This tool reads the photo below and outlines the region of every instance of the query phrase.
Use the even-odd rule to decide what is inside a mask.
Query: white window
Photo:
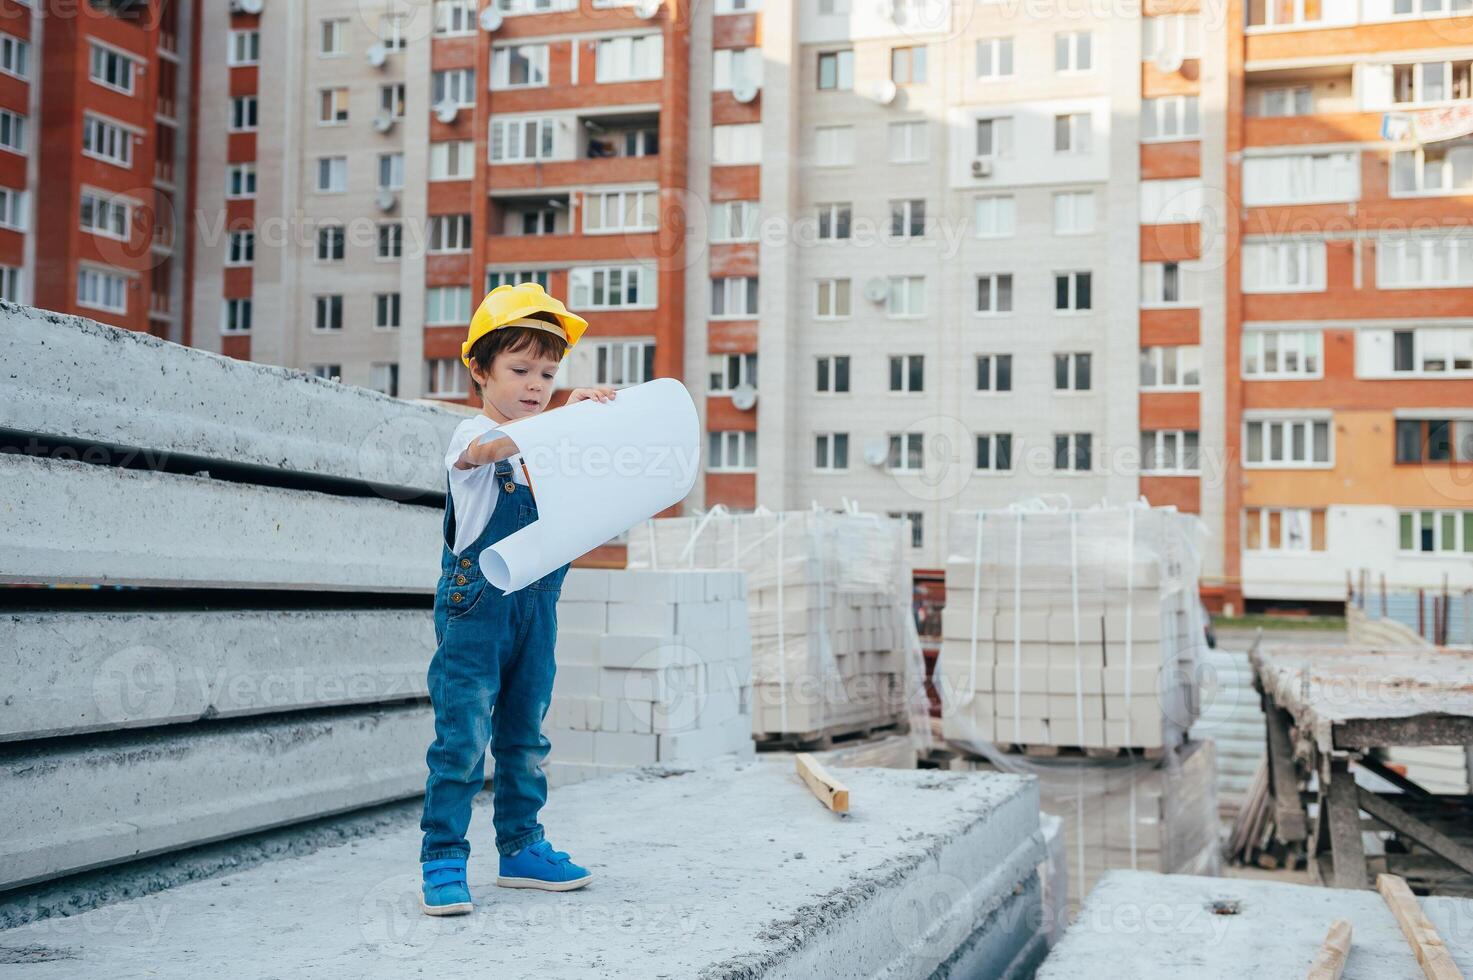
[[[316,189],[320,192],[329,193],[339,193],[347,191],[347,158],[343,156],[319,157]]]
[[[976,312],[980,314],[996,314],[1013,312],[1013,277],[1011,273],[978,275],[977,280]]]
[[[1255,468],[1325,468],[1332,463],[1331,425],[1327,420],[1305,419],[1267,419],[1245,421],[1245,466]]]
[[[230,113],[229,130],[235,132],[256,131],[258,123],[258,101],[256,95],[233,97],[230,101]]]
[[[1449,10],[1455,13],[1467,13],[1469,8],[1467,0],[1454,0],[1450,5],[1443,0],[1393,0],[1391,13],[1394,17],[1421,16],[1438,16]]]
[[[817,59],[818,70],[817,89],[830,91],[853,90],[853,51],[849,49],[836,51],[819,53]]]
[[[391,119],[402,119],[406,114],[406,83],[393,83],[380,86],[380,110],[381,114]]]
[[[29,78],[29,65],[30,43],[8,34],[0,33],[0,72],[24,79]]]
[[[713,355],[708,358],[709,391],[713,393],[729,393],[744,385],[757,386],[757,353],[735,353]]]
[[[577,0],[495,0],[495,6],[505,15],[524,15],[573,10],[577,8]]]
[[[1197,269],[1194,263],[1173,261],[1169,262],[1146,262],[1141,264],[1141,305],[1143,309],[1158,308],[1189,307],[1198,305],[1198,278]]]
[[[490,122],[490,161],[495,162],[522,162],[552,158],[554,150],[554,121],[549,117],[524,117],[520,118],[493,118]]]
[[[1054,470],[1062,472],[1086,472],[1092,470],[1092,434],[1084,432],[1054,434]]]
[[[1444,287],[1473,285],[1473,237],[1458,235],[1435,236],[1406,238],[1383,238],[1376,244],[1377,262],[1377,288],[1383,289]]]
[[[1142,60],[1155,62],[1164,65],[1190,58],[1198,58],[1201,54],[1201,30],[1200,19],[1197,14],[1175,14],[1171,15],[1142,17]]]
[[[87,113],[84,118],[82,145],[84,154],[124,168],[132,167],[134,133],[120,126]]]
[[[924,438],[923,433],[888,433],[889,447],[887,467],[891,472],[919,472],[923,469],[924,459]]]
[[[343,296],[336,294],[315,296],[314,329],[321,331],[341,331],[343,323]]]
[[[915,317],[925,315],[925,276],[890,276],[887,281],[888,289],[886,301],[886,314],[891,317]]]
[[[818,15],[825,16],[846,15],[852,12],[852,0],[818,0]]]
[[[127,299],[128,279],[122,275],[103,269],[83,266],[78,269],[77,278],[76,303],[80,306],[122,314],[127,312]]]
[[[1010,157],[1012,153],[1012,139],[1013,121],[1011,116],[978,119],[976,123],[976,156],[982,158]]]
[[[1293,241],[1274,241],[1270,242],[1250,242],[1243,245],[1243,291],[1250,293],[1269,293],[1323,291],[1326,287],[1326,251],[1324,241],[1297,242]]]
[[[334,125],[346,122],[349,117],[349,89],[345,87],[337,87],[319,90],[319,124]]]
[[[842,471],[848,469],[848,445],[849,437],[847,433],[816,433],[815,438],[815,469],[822,471]]]
[[[815,316],[821,319],[834,319],[848,317],[851,311],[851,280],[847,278],[817,279],[815,293],[816,297]]]
[[[756,46],[745,48],[726,48],[718,49],[714,52],[713,73],[713,91],[731,91],[742,83],[761,84],[763,76],[761,52]]]
[[[1142,473],[1167,474],[1194,474],[1200,471],[1199,450],[1199,433],[1195,430],[1156,430],[1141,432],[1141,469]]]
[[[596,266],[574,267],[568,273],[571,305],[577,309],[610,309],[652,307],[657,304],[657,291],[655,270],[651,267],[636,265]]]
[[[1322,359],[1322,335],[1320,331],[1267,330],[1246,330],[1242,336],[1242,375],[1247,378],[1295,378],[1320,376]]]
[[[1066,312],[1089,311],[1092,307],[1092,275],[1089,271],[1055,272],[1055,311]]]
[[[1247,206],[1352,201],[1359,197],[1359,156],[1357,151],[1334,151],[1318,153],[1303,153],[1248,156],[1243,161],[1243,203]],[[1393,184],[1396,176],[1396,161],[1402,154],[1393,154]]]
[[[980,39],[976,45],[976,78],[983,80],[992,80],[1010,78],[1013,74],[1013,37],[995,37]]]
[[[927,52],[924,46],[917,45],[891,48],[891,80],[898,85],[903,84],[925,84],[927,79]]]
[[[426,393],[434,397],[447,398],[459,398],[467,395],[465,383],[467,375],[459,358],[452,357],[430,359],[426,359]]]
[[[917,549],[924,547],[923,519],[925,515],[921,511],[887,511],[887,517],[897,521],[908,522],[910,529],[910,548]],[[896,9],[902,9],[898,3]]]
[[[391,397],[398,397],[398,381],[399,365],[395,363],[379,362],[370,363],[370,375],[369,388]]]
[[[1175,95],[1142,100],[1141,141],[1168,141],[1197,138],[1200,134],[1199,101],[1196,95]]]
[[[1463,510],[1421,510],[1399,512],[1399,550],[1409,553],[1454,553],[1473,554],[1473,511]]]
[[[254,259],[254,232],[249,230],[237,230],[229,233],[224,264],[229,267],[240,267],[253,265]]]
[[[1012,391],[1012,354],[983,354],[976,357],[976,391],[983,392],[1003,393]]]
[[[1356,331],[1356,376],[1366,378],[1426,377],[1430,378],[1467,377],[1473,374],[1473,327],[1454,326],[1450,327],[1420,327],[1400,329],[1364,328]]]
[[[1089,391],[1092,386],[1092,356],[1088,351],[1054,354],[1054,390],[1059,391]]]
[[[445,104],[454,105],[463,108],[473,107],[475,103],[475,71],[471,69],[451,69],[432,72],[432,88],[431,105],[435,107]]]
[[[1392,155],[1391,192],[1393,196],[1456,194],[1463,194],[1473,190],[1473,142],[1464,140],[1438,144],[1430,144],[1414,150],[1397,150]]]
[[[6,266],[0,266],[0,300],[19,304],[25,302],[22,289],[21,271],[18,267]]]
[[[544,43],[499,46],[492,49],[491,74],[491,88],[496,89],[509,89],[547,86],[548,80],[549,45]]]
[[[725,471],[749,471],[756,469],[756,443],[757,433],[753,431],[717,431],[708,433],[708,471],[718,472]]]
[[[220,329],[222,334],[238,334],[249,333],[251,329],[252,307],[252,300],[248,298],[225,298],[222,304]]]
[[[761,0],[716,0],[714,13],[718,15],[748,13],[759,11],[761,7]]]
[[[596,82],[607,83],[659,79],[662,74],[663,38],[660,33],[634,37],[628,36],[600,39],[597,44],[595,75]]]
[[[90,41],[89,78],[95,83],[129,95],[133,94],[137,61],[127,53]],[[255,63],[259,45],[252,47],[247,40],[243,48],[239,49],[232,31],[230,55],[230,65]],[[250,56],[248,61],[235,61],[238,54]],[[1,67],[4,59],[0,59]]]
[[[1288,508],[1266,508],[1248,507],[1243,513],[1244,550],[1250,552],[1292,553],[1299,552],[1316,552],[1325,550],[1325,513],[1324,509]]]
[[[379,153],[378,160],[378,189],[397,190],[404,188],[404,173],[405,165],[403,152]]]
[[[22,231],[28,230],[28,202],[26,192],[17,189],[0,187],[0,227]]]
[[[397,259],[402,257],[403,229],[400,222],[385,222],[377,224],[376,235],[376,257],[380,259]]]
[[[226,197],[232,199],[248,199],[256,197],[256,165],[253,163],[233,164],[228,167],[227,174]]]
[[[845,166],[854,164],[854,135],[852,125],[822,126],[815,128],[815,154],[814,165],[819,166]]]
[[[658,225],[658,192],[654,190],[620,190],[618,191],[590,192],[585,195],[582,208],[585,233],[597,233],[649,231],[656,230]]]
[[[233,30],[229,32],[227,65],[232,66],[253,65],[259,63],[260,45],[260,34],[258,30]],[[96,59],[96,48],[94,48],[94,67]]]
[[[319,47],[319,54],[325,56],[339,56],[346,53],[346,44],[348,24],[348,19],[333,19],[322,21],[320,26]]]
[[[1397,107],[1468,100],[1473,94],[1473,64],[1466,60],[1456,61],[1435,61],[1381,66],[1383,70],[1389,68],[1392,82],[1391,101]]]
[[[471,249],[471,216],[468,214],[433,215],[428,219],[427,234],[427,251],[431,253],[465,252]]]
[[[501,285],[515,285],[519,283],[534,282],[541,286],[547,292],[550,287],[550,274],[548,270],[511,270],[487,270],[485,292],[489,292]]]
[[[1088,71],[1092,66],[1092,33],[1087,31],[1057,33],[1054,39],[1054,67],[1056,72],[1079,72]]]
[[[889,357],[889,391],[904,393],[919,393],[924,391],[924,355],[897,355]]]
[[[374,294],[374,329],[398,329],[401,325],[401,294],[396,292]]]
[[[758,239],[760,228],[760,215],[758,202],[753,200],[713,202],[711,210],[711,242],[731,242],[754,241]]]
[[[848,393],[850,389],[850,357],[846,355],[819,356],[816,360],[815,392],[820,393]]]
[[[890,205],[891,220],[890,225],[890,236],[900,238],[916,238],[923,237],[925,233],[925,199],[906,199],[904,200],[891,200]]]
[[[477,0],[435,0],[434,9],[434,34],[438,37],[471,35],[476,32]]]
[[[718,125],[712,126],[713,140],[713,155],[712,164],[717,165],[737,165],[758,163],[761,159],[761,127],[759,123]]]
[[[25,153],[27,145],[26,117],[11,111],[0,109],[0,148],[19,153]]]
[[[1016,224],[1016,209],[1014,196],[1010,194],[977,196],[974,203],[974,213],[977,238],[1005,238],[1014,236]]]
[[[715,278],[711,280],[712,291],[711,318],[744,318],[756,316],[758,312],[759,281],[757,276]]]
[[[380,17],[378,35],[385,49],[390,52],[404,50],[407,46],[406,26],[407,18],[402,14],[388,14]]]
[[[892,123],[888,125],[889,158],[891,163],[907,163],[922,162],[928,159],[928,124],[924,119]]]
[[[345,256],[345,229],[343,225],[337,224],[325,224],[319,227],[317,236],[316,259],[320,262],[329,262],[342,261]]]
[[[1055,235],[1069,235],[1086,234],[1094,231],[1095,223],[1095,213],[1094,196],[1090,190],[1053,193],[1053,229]]]
[[[435,142],[430,144],[429,165],[429,179],[434,181],[451,180],[466,180],[472,177],[474,162],[474,142],[470,140]]]
[[[598,343],[594,345],[595,367],[594,384],[621,387],[642,383],[651,379],[654,373],[655,344],[651,341],[611,341]]]
[[[1288,117],[1306,115],[1313,113],[1313,98],[1311,86],[1289,86],[1262,89],[1258,94],[1256,102],[1258,116],[1263,117]]]
[[[1182,223],[1197,223],[1203,220],[1204,203],[1202,182],[1200,178],[1182,178],[1178,179],[1146,180],[1140,182],[1141,225]]]
[[[471,289],[467,286],[442,286],[426,288],[425,319],[426,325],[446,325],[465,326],[469,322],[471,315]]]
[[[1188,390],[1200,388],[1201,374],[1201,349],[1199,345],[1180,345],[1176,346],[1147,346],[1140,349],[1140,388],[1150,390]]]
[[[817,239],[822,240],[841,240],[851,238],[851,205],[847,203],[830,203],[817,205]]]
[[[1012,433],[983,433],[976,436],[976,446],[975,469],[994,472],[1007,472],[1012,470]]]

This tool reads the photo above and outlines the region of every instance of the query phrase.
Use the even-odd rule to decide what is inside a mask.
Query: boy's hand
[[[602,402],[612,401],[616,395],[615,389],[607,387],[574,388],[570,393],[566,404],[572,404],[583,400],[592,399]]]

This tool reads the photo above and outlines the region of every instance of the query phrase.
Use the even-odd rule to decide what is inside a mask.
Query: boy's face
[[[500,353],[493,360],[489,371],[483,374],[473,362],[472,373],[482,389],[483,408],[487,414],[500,421],[509,421],[539,413],[546,408],[553,389],[553,379],[560,363],[556,360],[537,356],[530,350],[512,350]]]

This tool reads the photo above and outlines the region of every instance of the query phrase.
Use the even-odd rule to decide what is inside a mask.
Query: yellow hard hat
[[[462,347],[462,361],[468,368],[470,364],[469,354],[475,343],[485,335],[497,329],[514,326],[545,330],[565,338],[568,350],[576,343],[588,326],[587,321],[568,311],[562,302],[548,295],[541,285],[535,282],[499,285],[485,296],[470,322],[467,338]],[[542,319],[527,319],[537,313],[549,313],[555,316],[560,326]]]

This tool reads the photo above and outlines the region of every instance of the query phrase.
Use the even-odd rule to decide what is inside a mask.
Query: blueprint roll
[[[538,519],[482,551],[480,565],[488,583],[509,595],[682,500],[693,486],[699,467],[699,423],[695,405],[685,386],[676,379],[663,378],[619,390],[611,401],[586,400],[501,425],[480,438],[484,443],[506,435],[516,444],[525,464],[537,506]]]

